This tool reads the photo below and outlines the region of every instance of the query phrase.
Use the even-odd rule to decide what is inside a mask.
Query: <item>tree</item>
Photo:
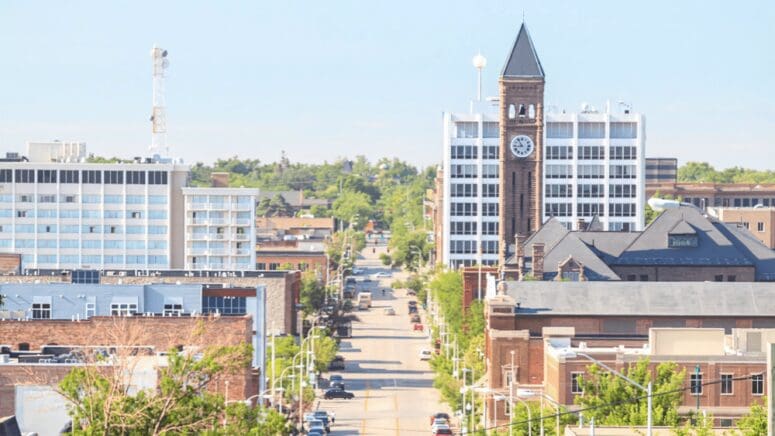
[[[270,435],[287,435],[291,434],[291,423],[281,414],[277,410],[260,407],[251,407],[241,402],[226,405],[225,416],[225,423],[222,429],[202,433],[205,435],[211,436],[230,435],[249,435],[253,436]]]
[[[341,220],[352,224],[354,228],[361,229],[366,222],[371,218],[374,212],[374,207],[371,199],[368,195],[361,192],[351,191],[343,191],[332,204],[333,216]]]
[[[131,369],[136,357],[128,354],[109,360],[98,353],[92,356],[91,364],[75,367],[58,384],[58,392],[70,402],[69,413],[73,420],[73,432],[83,434],[146,434],[153,435],[179,433],[193,433],[216,429],[225,410],[225,404],[222,395],[208,391],[209,385],[224,376],[245,369],[250,363],[251,347],[247,344],[232,346],[207,347],[197,354],[183,354],[174,349],[170,349],[166,366],[158,367],[159,387],[131,393],[126,374]]]
[[[302,273],[300,302],[303,308],[303,312],[307,315],[318,311],[322,308],[325,301],[326,291],[325,287],[318,278],[316,273],[313,271],[307,271]]]
[[[551,436],[557,436],[556,427],[556,418],[554,417],[559,411],[548,407],[541,409],[539,401],[530,401],[522,403],[521,401],[514,404],[514,412],[511,422],[513,426],[514,434],[521,436],[525,436],[529,434],[528,426],[534,435],[540,434],[541,422],[541,417],[543,416],[544,435]],[[575,416],[570,414],[564,414],[560,416],[560,433],[565,425],[575,422]],[[564,413],[565,411],[562,407],[558,413]],[[531,412],[528,414],[528,407]]]
[[[335,357],[338,350],[338,346],[335,340],[329,336],[328,330],[324,330],[320,335],[320,338],[314,339],[314,345],[313,350],[315,357],[315,368],[318,373],[327,371],[329,366]]]
[[[585,414],[590,418],[594,417],[596,423],[603,425],[641,426],[647,424],[647,399],[644,391],[597,365],[593,364],[587,367],[587,371],[581,381],[583,395],[576,396],[575,403],[584,408],[592,408]],[[656,368],[656,377],[653,381],[653,425],[675,427],[679,421],[677,409],[681,402],[683,381],[685,377],[685,370],[678,370],[678,366],[672,362],[662,362]],[[642,359],[622,371],[623,374],[641,385],[645,387],[652,378],[648,359]],[[631,398],[640,398],[632,403]]]
[[[767,414],[767,398],[765,397],[762,404],[756,404],[752,405],[748,414],[744,416],[739,420],[737,425],[743,436],[754,436],[767,434],[768,417]]]
[[[277,193],[271,198],[265,197],[260,200],[256,211],[257,215],[264,217],[285,217],[292,216],[293,212],[292,208],[281,194]]]

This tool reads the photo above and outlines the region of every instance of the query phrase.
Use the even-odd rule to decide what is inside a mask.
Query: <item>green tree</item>
[[[202,433],[209,436],[232,435],[248,435],[252,436],[271,435],[287,435],[291,434],[291,423],[281,414],[277,410],[260,407],[251,407],[241,402],[226,405],[225,416],[225,423],[221,429]]]
[[[361,229],[365,224],[374,214],[374,207],[371,199],[368,195],[361,192],[351,191],[343,191],[334,202],[332,205],[333,216],[352,225],[355,229]]]
[[[767,398],[764,398],[762,404],[753,404],[750,409],[749,413],[741,418],[738,422],[737,426],[743,436],[755,436],[767,434],[768,417],[767,414]]]
[[[131,359],[127,356],[113,360],[106,366],[107,360],[98,356],[92,364],[73,368],[58,385],[58,390],[70,403],[69,412],[74,426],[73,433],[86,435],[97,434],[148,434],[193,433],[216,429],[219,425],[219,419],[226,409],[222,395],[210,392],[207,387],[222,376],[244,370],[249,364],[251,357],[250,345],[245,344],[240,346],[209,347],[197,356],[180,354],[176,349],[171,349],[168,358],[168,364],[158,369],[158,388],[154,390],[141,390],[131,395],[123,374],[130,370]]]
[[[326,330],[322,332],[320,339],[314,339],[314,347],[313,347],[315,358],[315,366],[318,373],[327,371],[328,367],[335,357],[338,350],[338,346],[335,340],[329,336],[329,332]]]
[[[711,436],[716,435],[713,426],[714,420],[712,415],[703,414],[697,415],[692,412],[682,425],[675,425],[672,430],[672,433],[677,436]],[[756,433],[757,435],[766,434],[766,427],[765,429],[765,433]]]
[[[300,302],[302,305],[303,312],[307,315],[317,312],[322,308],[325,301],[326,293],[325,287],[314,271],[307,271],[302,273],[300,296]]]
[[[541,423],[543,420],[544,435],[551,436],[557,436],[557,428],[555,415],[559,412],[549,407],[541,408],[539,401],[531,401],[521,402],[514,403],[514,412],[511,422],[513,426],[514,434],[521,436],[525,436],[529,434],[528,427],[530,427],[531,432],[536,435],[540,434]],[[560,408],[559,413],[561,413],[560,420],[560,435],[565,425],[575,422],[575,416],[570,414],[565,414],[565,409]],[[543,415],[544,419],[540,419]],[[528,414],[528,407],[530,411]]]
[[[642,426],[647,422],[647,401],[645,392],[596,364],[587,367],[587,371],[581,382],[583,395],[576,396],[575,403],[584,408],[592,408],[586,413],[589,418],[595,417],[595,422],[604,425]],[[682,394],[681,388],[685,379],[685,370],[678,370],[678,366],[671,362],[663,362],[656,366],[656,377],[653,381],[653,425],[675,427],[679,421],[677,409],[681,402]],[[652,378],[648,359],[642,359],[622,371],[623,374],[643,386],[647,385]],[[631,398],[641,398],[636,402],[632,402]]]

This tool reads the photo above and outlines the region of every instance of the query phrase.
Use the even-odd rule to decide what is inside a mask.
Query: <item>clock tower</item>
[[[543,153],[543,111],[545,78],[544,73],[526,26],[523,22],[499,79],[500,109],[500,152],[499,261],[502,268],[507,268],[507,260],[513,253],[516,234],[527,236],[536,230],[541,224]]]

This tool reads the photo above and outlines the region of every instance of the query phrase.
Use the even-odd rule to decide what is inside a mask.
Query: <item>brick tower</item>
[[[512,254],[516,234],[528,235],[541,226],[543,141],[543,129],[544,73],[526,26],[523,22],[499,79],[500,101],[500,201],[499,209],[500,219],[499,231],[500,235],[499,262],[502,268],[508,268],[507,260]]]

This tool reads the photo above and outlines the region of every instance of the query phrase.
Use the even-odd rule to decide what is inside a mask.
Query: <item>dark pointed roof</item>
[[[536,52],[525,23],[523,22],[519,31],[511,52],[501,73],[501,77],[531,77],[544,78],[544,72]]]

